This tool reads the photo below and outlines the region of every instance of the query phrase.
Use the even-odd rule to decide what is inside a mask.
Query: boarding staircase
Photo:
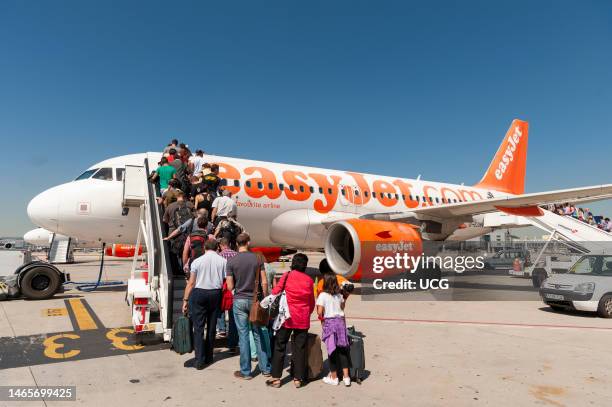
[[[123,203],[124,207],[138,207],[140,211],[140,220],[136,248],[144,243],[146,251],[142,258],[134,257],[130,278],[128,282],[127,300],[132,309],[132,323],[136,333],[150,333],[161,334],[166,341],[170,341],[173,323],[182,311],[182,300],[186,282],[182,270],[176,270],[177,264],[171,260],[169,242],[162,240],[166,236],[162,221],[163,209],[157,202],[159,194],[154,185],[147,180],[151,173],[149,165],[150,160],[148,156],[144,161],[143,166],[126,166],[124,181]]]
[[[72,238],[54,233],[52,236],[52,238],[48,254],[48,261],[53,264],[59,264],[72,263],[74,262],[73,249],[73,240]]]
[[[525,217],[526,221],[535,226],[549,233],[551,239],[564,240],[583,253],[600,254],[607,254],[612,253],[612,234],[596,227],[569,216],[559,215],[547,210],[543,209],[543,215],[535,217]]]

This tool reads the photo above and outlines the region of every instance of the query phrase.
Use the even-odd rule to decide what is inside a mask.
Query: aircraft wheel
[[[41,300],[50,298],[58,291],[61,285],[61,279],[59,274],[51,268],[44,266],[35,266],[24,271],[21,277],[21,282],[20,286],[22,295],[29,299],[36,300]]]

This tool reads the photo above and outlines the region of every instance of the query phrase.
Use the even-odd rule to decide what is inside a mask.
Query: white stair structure
[[[48,254],[48,261],[53,264],[57,264],[74,263],[74,258],[73,253],[74,239],[64,235],[53,233]]]
[[[138,235],[135,248],[142,244],[146,245],[146,252],[141,256],[134,256],[130,278],[128,284],[127,300],[132,309],[132,321],[135,333],[150,333],[161,334],[166,341],[171,340],[172,325],[175,318],[181,314],[182,299],[185,280],[184,276],[179,273],[175,276],[173,272],[168,241],[163,241],[164,233],[161,219],[163,212],[157,201],[158,196],[155,186],[147,180],[150,174],[149,165],[151,161],[148,157],[144,161],[143,166],[126,166],[124,179],[123,202],[124,207],[138,207],[140,211],[140,218]]]

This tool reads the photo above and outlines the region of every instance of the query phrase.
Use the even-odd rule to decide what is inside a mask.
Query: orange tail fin
[[[524,193],[524,186],[526,167],[526,163],[528,140],[528,122],[515,119],[508,130],[498,150],[485,174],[480,182],[474,186],[517,195]]]

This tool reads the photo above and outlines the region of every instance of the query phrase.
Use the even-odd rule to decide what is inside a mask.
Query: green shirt
[[[160,184],[160,189],[164,189],[168,188],[168,183],[170,179],[172,179],[176,171],[174,167],[169,165],[165,165],[158,168],[157,172],[159,176]]]

